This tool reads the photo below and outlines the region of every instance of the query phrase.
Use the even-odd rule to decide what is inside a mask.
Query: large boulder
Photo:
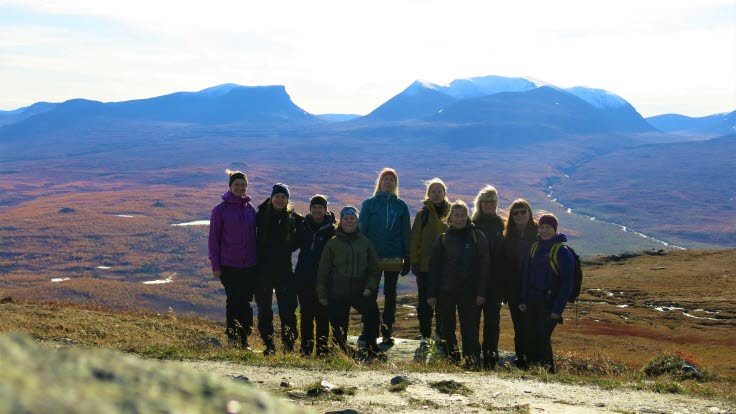
[[[156,361],[144,360],[133,356],[104,350],[68,348],[54,349],[37,343],[26,335],[11,333],[0,337],[0,413],[105,413],[109,412],[140,413],[303,413],[302,409],[291,405],[249,385]]]

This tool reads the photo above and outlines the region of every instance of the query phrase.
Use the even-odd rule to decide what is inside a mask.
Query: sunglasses
[[[522,215],[526,215],[528,212],[528,210],[515,210],[510,213],[514,216]]]

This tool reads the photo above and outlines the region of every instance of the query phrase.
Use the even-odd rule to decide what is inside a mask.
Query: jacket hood
[[[247,203],[251,201],[251,198],[247,194],[242,197],[238,197],[233,194],[229,189],[228,191],[221,196],[222,200],[226,203],[231,204],[243,204]]]

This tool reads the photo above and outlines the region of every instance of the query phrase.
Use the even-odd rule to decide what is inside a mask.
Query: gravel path
[[[414,373],[386,370],[343,372],[295,368],[278,368],[243,365],[234,363],[202,361],[180,361],[175,363],[217,375],[229,377],[245,376],[259,388],[280,394],[285,398],[320,413],[348,409],[352,409],[360,413],[486,413],[490,412],[555,413],[735,413],[736,408],[724,402],[670,394],[660,394],[651,392],[622,390],[609,391],[597,387],[546,383],[530,380],[515,380],[499,378],[491,374],[474,372],[456,373]],[[347,388],[356,387],[355,394],[337,398],[311,397],[306,395],[305,389],[316,382],[324,379],[337,387]],[[442,394],[428,384],[442,380],[453,380],[467,386],[473,392],[466,396]],[[408,378],[411,384],[404,392],[389,392],[390,379],[400,374]]]

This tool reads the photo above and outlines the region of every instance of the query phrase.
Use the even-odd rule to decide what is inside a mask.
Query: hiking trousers
[[[279,315],[281,323],[281,337],[285,352],[289,352],[293,351],[295,342],[298,337],[296,310],[298,306],[298,302],[295,282],[292,280],[283,283],[275,289]],[[262,286],[257,289],[255,296],[258,309],[258,328],[260,336],[267,347],[273,347],[274,339],[273,314],[272,304],[274,288],[268,286]]]
[[[375,344],[379,329],[379,309],[375,297],[371,295],[367,297],[361,295],[352,297],[346,301],[329,300],[327,306],[330,324],[332,328],[333,340],[343,351],[347,351],[347,336],[349,325],[350,307],[356,309],[361,315],[361,319],[363,320],[365,340],[367,345]]]
[[[478,325],[480,325],[480,316],[483,315],[483,341],[482,346],[483,362],[485,367],[490,368],[494,367],[499,359],[498,352],[499,354],[498,345],[500,333],[500,316],[501,304],[487,300],[483,306],[479,307],[477,321]],[[478,326],[478,331],[480,331],[480,326]]]
[[[475,295],[446,293],[441,293],[436,300],[440,317],[440,334],[442,351],[455,363],[460,363],[460,353],[456,333],[457,319],[459,319],[462,342],[462,356],[466,363],[472,365],[477,365],[480,359],[480,347],[478,339],[478,324],[476,320],[479,313]],[[458,316],[456,319],[456,311]]]
[[[319,303],[317,293],[315,287],[299,287],[297,290],[300,312],[301,353],[305,355],[311,355],[315,345],[315,324],[316,326],[316,341],[317,355],[320,355],[328,351],[329,329],[329,320],[327,308]]]
[[[397,291],[399,272],[383,272],[384,309],[381,315],[380,325],[381,335],[384,337],[391,337],[393,333],[393,326],[395,322]],[[362,321],[364,325],[363,333],[360,335],[367,338],[368,334],[365,327],[366,321],[362,317]],[[376,292],[373,296],[374,301],[377,301],[378,291],[377,289]]]
[[[423,338],[430,338],[432,331],[432,319],[435,318],[435,332],[439,335],[440,331],[439,322],[439,313],[437,307],[433,308],[427,302],[427,286],[429,282],[429,272],[420,272],[416,277],[418,292],[418,296],[417,317],[419,321],[419,327],[420,333]]]
[[[547,303],[543,302],[532,302],[527,304],[526,318],[527,320],[527,336],[528,340],[527,353],[527,360],[530,365],[536,364],[546,368],[549,372],[554,373],[556,372],[553,355],[551,340],[552,333],[559,322],[550,318],[550,312]]]
[[[525,325],[526,321],[526,315],[518,309],[519,302],[515,301],[509,301],[508,305],[514,329],[514,348],[517,360],[522,364],[526,359],[526,350],[527,342],[526,338],[527,332]]]
[[[244,348],[248,346],[248,338],[252,331],[253,321],[253,310],[251,306],[257,281],[255,268],[236,268],[223,266],[221,269],[221,275],[220,280],[225,289],[226,295],[226,334],[229,340],[238,343]]]

